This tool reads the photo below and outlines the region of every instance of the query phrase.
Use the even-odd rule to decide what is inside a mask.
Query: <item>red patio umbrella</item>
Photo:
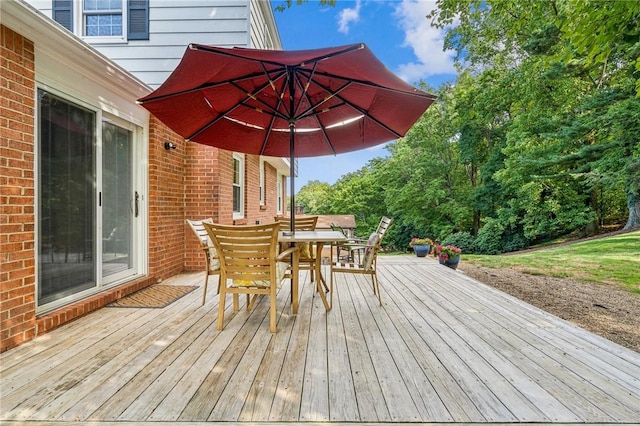
[[[389,71],[364,44],[298,51],[264,50],[241,48],[225,48],[190,43],[178,67],[161,86],[138,102],[169,127],[185,139],[228,150],[267,156],[290,157],[291,175],[291,229],[294,230],[294,158],[344,153],[370,147],[402,137],[435,99],[432,95],[414,88]]]

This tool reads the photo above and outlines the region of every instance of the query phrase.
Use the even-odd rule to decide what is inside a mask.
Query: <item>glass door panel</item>
[[[95,200],[95,113],[39,89],[39,190],[38,284],[38,306],[96,287]]]
[[[108,277],[132,269],[133,265],[132,251],[133,243],[133,218],[136,213],[138,200],[133,188],[133,163],[132,159],[133,145],[133,132],[108,122],[104,122],[102,133],[102,224],[103,233],[102,240],[102,277]]]

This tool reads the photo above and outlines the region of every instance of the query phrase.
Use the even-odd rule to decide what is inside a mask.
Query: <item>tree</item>
[[[303,211],[307,214],[322,214],[328,210],[331,187],[328,183],[322,182],[317,180],[313,180],[304,185],[296,195],[296,204],[303,206]]]
[[[461,97],[456,98],[457,105],[466,105],[458,110],[461,136],[461,158],[470,164],[473,178],[484,177],[477,191],[480,211],[492,215],[485,184],[493,185],[492,194],[514,196],[511,200],[494,196],[493,215],[511,221],[517,216],[516,226],[526,227],[529,238],[544,237],[581,228],[592,228],[602,221],[601,213],[616,210],[601,208],[605,200],[618,200],[619,189],[624,186],[629,210],[628,227],[637,224],[640,199],[637,182],[637,115],[631,106],[637,104],[632,88],[638,88],[640,46],[639,37],[640,3],[627,1],[615,2],[573,1],[564,3],[544,2],[441,0],[430,17],[440,28],[460,22],[448,30],[445,47],[456,49],[460,76],[456,89]],[[488,129],[502,129],[491,138],[498,149],[484,148],[481,142]],[[487,163],[481,164],[486,153]]]

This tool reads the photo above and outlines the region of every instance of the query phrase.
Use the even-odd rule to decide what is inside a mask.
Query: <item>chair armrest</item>
[[[201,246],[202,249],[208,257],[209,256],[216,259],[219,258],[217,251],[215,246],[203,246],[205,245]],[[211,255],[212,252],[211,251],[213,248],[215,255]]]
[[[368,239],[356,238],[348,238],[347,242],[346,243],[366,244],[368,241]]]
[[[293,246],[295,247],[291,247],[284,251],[280,253],[279,254],[276,259],[279,261],[289,260],[285,258],[292,254],[299,254],[300,248],[297,246]]]

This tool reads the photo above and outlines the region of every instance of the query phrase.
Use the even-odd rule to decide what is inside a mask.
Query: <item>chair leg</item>
[[[333,302],[334,284],[334,278],[335,272],[334,272],[332,267],[331,266],[330,275],[330,299],[329,306],[333,307]]]
[[[292,304],[292,311],[294,315],[298,315],[299,295],[299,265],[296,263],[292,268],[291,286],[292,286],[291,292]]]
[[[219,300],[219,310],[218,317],[217,328],[219,331],[223,330],[224,324],[224,314],[226,298],[226,292],[222,289]]]
[[[373,287],[374,294],[378,296],[380,306],[381,304],[382,306],[379,284],[377,277],[377,274],[373,273],[374,274],[371,274],[372,279]]]
[[[208,270],[205,270],[205,278],[203,294],[202,302],[202,306],[204,305],[206,301],[206,297],[208,282],[209,274]]]
[[[237,293],[233,293],[233,308],[234,312],[238,312],[239,308],[239,296]]]
[[[275,292],[271,292],[270,299],[270,332],[272,333],[276,333],[277,329],[276,328],[277,300],[276,299]]]

